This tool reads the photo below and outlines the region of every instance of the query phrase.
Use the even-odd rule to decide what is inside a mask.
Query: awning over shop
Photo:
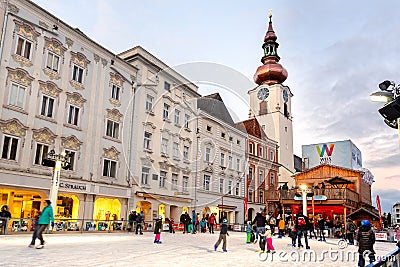
[[[354,184],[355,183],[351,181],[341,177],[337,176],[334,177],[328,180],[325,181],[330,184],[335,188],[348,188],[346,187],[350,184]]]
[[[238,207],[237,206],[223,205],[218,205],[218,208],[226,210],[234,210]]]

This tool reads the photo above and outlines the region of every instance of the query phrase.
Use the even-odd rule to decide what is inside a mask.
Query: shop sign
[[[375,239],[378,240],[382,240],[386,241],[387,239],[387,233],[383,232],[385,233],[381,233],[377,232],[376,234],[375,232]]]
[[[72,183],[66,182],[60,182],[59,187],[61,188],[73,190],[82,191],[87,191],[87,185],[85,184]]]

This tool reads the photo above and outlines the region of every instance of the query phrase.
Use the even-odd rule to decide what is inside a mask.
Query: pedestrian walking
[[[136,221],[137,214],[136,216],[136,211],[131,211],[128,217],[128,224],[129,224],[128,228],[128,232],[133,232],[134,230],[134,224]]]
[[[281,238],[285,236],[284,229],[285,231],[285,221],[282,217],[279,221],[278,225],[279,231],[278,239],[279,238]]]
[[[6,234],[6,230],[8,226],[9,219],[11,218],[11,214],[7,205],[3,205],[0,212],[0,220],[1,228],[3,232],[3,234]]]
[[[220,234],[218,240],[215,244],[214,247],[214,251],[216,251],[218,247],[221,242],[222,241],[223,241],[223,245],[222,246],[223,252],[227,252],[227,243],[226,236],[229,236],[228,229],[228,220],[225,218],[224,218],[221,225]]]
[[[373,247],[373,246],[375,242],[375,235],[372,229],[371,228],[371,223],[367,220],[363,220],[356,236],[356,239],[358,243],[359,249],[358,248],[359,257],[358,266],[360,267],[364,267],[365,265],[365,259],[364,257],[368,256],[369,258],[369,262],[371,263],[376,260],[375,259],[375,253]]]
[[[45,242],[43,238],[43,233],[46,228],[50,223],[51,222],[53,228],[54,224],[54,220],[53,209],[51,205],[51,201],[47,199],[44,202],[45,207],[43,209],[39,217],[38,224],[37,237],[40,241],[40,245],[39,245],[35,248],[39,249],[43,249]]]
[[[197,215],[194,209],[192,212],[191,224],[192,222],[192,234],[196,234],[196,227]]]
[[[155,236],[154,243],[161,244],[162,242],[160,240],[161,233],[162,227],[162,221],[163,217],[160,215],[156,220],[155,222],[154,231]]]
[[[38,210],[35,215],[32,222],[33,228],[33,233],[31,242],[29,246],[27,247],[34,248],[35,246],[35,240],[36,242],[39,226],[38,228],[38,223],[41,213],[42,212]]]
[[[254,243],[255,243],[258,241],[259,233],[265,234],[265,230],[266,220],[265,213],[263,210],[261,213],[257,213],[256,216],[253,221],[252,224],[255,224],[257,228],[256,235]]]
[[[169,232],[175,234],[175,231],[173,226],[174,224],[174,220],[172,217],[169,221]]]
[[[353,221],[349,218],[347,221],[346,230],[346,237],[348,240],[348,244],[350,245],[354,245],[354,235],[356,230],[356,226]]]
[[[298,241],[298,247],[303,247],[301,240],[301,237],[304,236],[305,243],[306,245],[306,249],[310,249],[309,245],[308,244],[307,232],[309,224],[309,221],[307,217],[305,216],[300,212],[297,216],[297,218],[295,222],[295,227],[297,235]]]
[[[142,235],[143,235],[144,216],[144,214],[142,210],[141,212],[138,216],[137,214],[136,221],[136,225],[135,234],[141,233],[139,234]]]
[[[324,242],[326,241],[325,236],[325,232],[324,232],[326,225],[325,219],[322,217],[321,216],[318,222],[319,233],[319,237],[320,237],[318,241],[322,241]]]
[[[296,245],[296,239],[297,237],[295,225],[294,221],[290,219],[289,223],[288,224],[288,228],[290,232],[290,235],[292,243],[292,247],[295,247]]]

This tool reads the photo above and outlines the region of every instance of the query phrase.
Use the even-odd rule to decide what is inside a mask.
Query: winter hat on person
[[[48,199],[46,199],[45,202],[49,205],[51,205],[51,201]]]
[[[270,230],[271,229],[270,225],[266,225],[265,228],[265,229]]]

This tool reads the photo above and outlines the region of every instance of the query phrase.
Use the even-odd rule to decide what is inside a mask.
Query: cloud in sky
[[[328,0],[323,2],[315,0],[303,1],[249,1],[245,2],[225,1],[201,1],[197,2],[172,0],[168,1],[122,1],[90,0],[84,1],[34,0],[41,6],[74,27],[78,27],[86,34],[115,54],[139,44],[172,67],[187,62],[212,62],[227,66],[241,73],[251,81],[262,56],[261,46],[268,24],[268,9],[273,8],[273,24],[280,44],[278,52],[281,57],[280,63],[288,70],[289,76],[285,84],[289,86],[294,95],[292,102],[295,153],[301,156],[301,145],[323,142],[351,139],[362,152],[364,167],[369,168],[376,178],[373,187],[374,193],[387,189],[389,180],[396,181],[400,172],[400,152],[397,131],[386,126],[377,110],[383,105],[369,101],[369,94],[378,90],[378,83],[387,79],[400,83],[399,53],[400,49],[400,20],[394,14],[388,14],[388,10],[400,10],[400,1],[340,1]],[[232,86],[242,97],[247,97],[248,86]],[[233,116],[243,121],[249,110],[242,110]],[[229,109],[237,111],[233,101],[225,101]],[[200,91],[208,92],[208,87],[201,87]],[[76,12],[77,7],[84,12]]]

